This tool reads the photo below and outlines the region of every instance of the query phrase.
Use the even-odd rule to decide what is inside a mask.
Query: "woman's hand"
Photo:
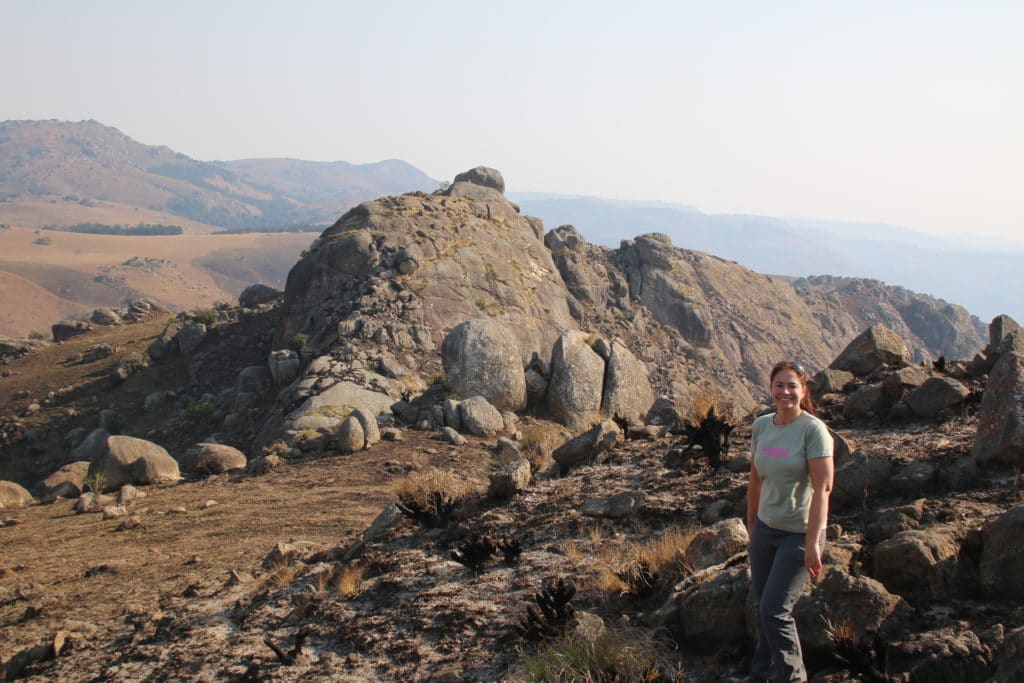
[[[813,544],[806,544],[805,553],[805,565],[811,577],[817,577],[821,571],[822,567],[822,561],[821,552],[819,544],[815,543]]]

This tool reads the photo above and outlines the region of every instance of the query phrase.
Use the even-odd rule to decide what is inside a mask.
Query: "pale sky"
[[[711,212],[884,222],[926,231],[1024,237],[1024,3],[1016,1],[700,2],[385,2],[165,2],[0,0],[0,119],[97,119],[146,144],[163,144],[200,160],[277,157],[364,162],[400,157],[442,181],[479,163],[501,169],[510,191],[538,191],[681,202]]]

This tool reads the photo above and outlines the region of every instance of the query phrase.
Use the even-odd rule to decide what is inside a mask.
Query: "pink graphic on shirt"
[[[777,458],[786,458],[790,456],[790,452],[788,449],[780,447],[763,447],[761,450],[762,453],[770,457]]]

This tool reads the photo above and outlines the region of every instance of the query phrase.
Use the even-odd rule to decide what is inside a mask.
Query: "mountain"
[[[707,215],[685,205],[653,204],[585,197],[509,193],[511,198],[527,213],[538,216],[550,225],[573,224],[594,243],[611,247],[639,231],[655,231],[669,235],[675,244],[737,261],[758,272],[798,277],[823,275],[872,278],[958,303],[985,321],[1004,312],[1024,319],[1019,292],[1024,291],[1024,272],[1018,266],[1024,254],[1024,243],[992,238],[941,237],[888,225],[776,218],[752,215]]]
[[[51,210],[38,212],[35,227],[47,220],[60,223],[102,222],[93,219],[91,210],[107,205],[123,207],[123,223],[134,223],[132,212],[143,209],[162,213],[167,223],[184,218],[186,231],[210,231],[212,226],[228,229],[280,227],[329,222],[356,203],[385,194],[434,189],[439,184],[405,162],[394,160],[362,165],[340,162],[326,163],[281,159],[259,159],[225,162],[201,162],[163,146],[145,146],[116,129],[93,121],[5,121],[0,127],[0,222],[15,223],[7,217],[18,214],[17,204],[42,199],[54,205],[63,205],[65,218]]]

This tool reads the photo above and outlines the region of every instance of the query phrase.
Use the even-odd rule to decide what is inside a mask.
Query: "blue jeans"
[[[807,680],[801,649],[792,610],[809,578],[805,565],[805,534],[788,532],[771,528],[757,518],[749,547],[749,556],[752,579],[752,589],[757,611],[757,642],[751,668],[754,681],[803,682]]]

